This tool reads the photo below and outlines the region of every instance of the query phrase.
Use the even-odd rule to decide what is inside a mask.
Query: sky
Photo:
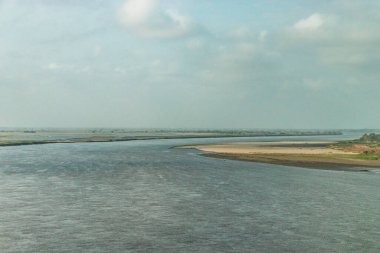
[[[0,127],[97,127],[190,128],[287,128],[303,129],[330,128],[380,128],[379,110],[380,106],[380,0],[207,0],[0,0]]]

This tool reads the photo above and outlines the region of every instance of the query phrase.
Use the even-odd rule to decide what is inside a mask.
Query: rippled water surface
[[[196,151],[170,148],[175,145],[204,142],[212,140],[156,140],[109,143],[55,144],[11,147],[0,147],[0,252],[380,252],[380,175],[377,171],[365,173],[326,171],[199,157]]]

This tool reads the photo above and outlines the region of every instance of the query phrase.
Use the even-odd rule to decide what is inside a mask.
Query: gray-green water
[[[206,158],[197,155],[197,151],[168,148],[174,145],[215,141],[220,140],[156,140],[112,143],[59,144],[10,147],[0,147],[0,252],[380,252],[380,175],[377,171],[365,173],[327,171]]]

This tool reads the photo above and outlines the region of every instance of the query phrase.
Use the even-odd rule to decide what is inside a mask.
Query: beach
[[[335,142],[307,141],[283,141],[279,142],[241,142],[205,145],[186,146],[192,148],[205,152],[203,156],[226,159],[238,160],[265,163],[300,167],[333,170],[343,170],[366,171],[370,168],[380,168],[380,160],[378,160],[376,154],[364,154],[360,149],[349,147],[341,149],[334,146]]]

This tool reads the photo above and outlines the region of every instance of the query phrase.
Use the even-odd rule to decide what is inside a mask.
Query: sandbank
[[[314,168],[332,170],[339,170],[366,171],[370,168],[380,168],[380,161],[376,155],[365,155],[359,152],[352,151],[351,149],[345,150],[334,148],[334,142],[292,141],[282,142],[242,142],[218,144],[187,146],[185,148],[193,148],[198,150],[205,151],[204,156],[218,158],[275,164],[310,168]]]

